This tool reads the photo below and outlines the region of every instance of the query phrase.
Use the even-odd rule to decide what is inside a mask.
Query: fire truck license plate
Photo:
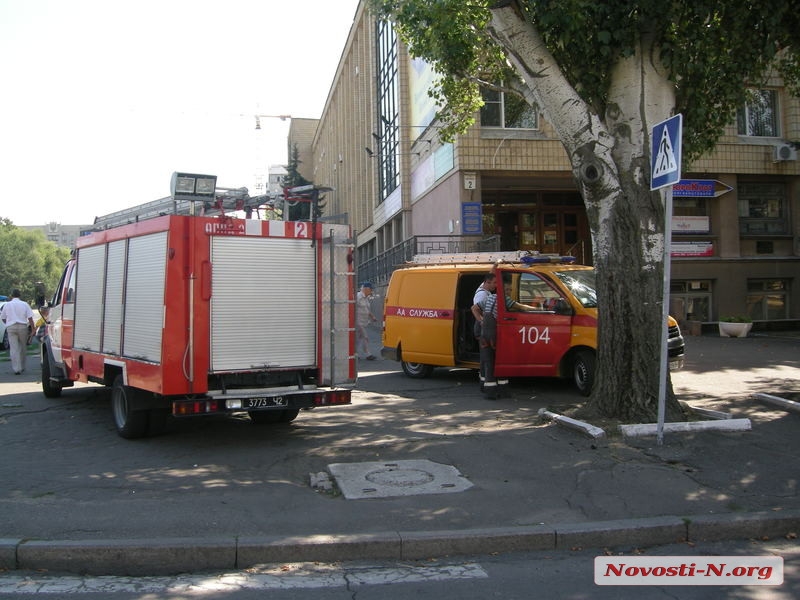
[[[263,397],[249,398],[245,400],[244,405],[245,408],[258,408],[272,406],[287,406],[287,399],[283,397],[279,396],[277,397]]]

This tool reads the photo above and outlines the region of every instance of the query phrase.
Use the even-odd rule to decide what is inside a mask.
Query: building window
[[[777,95],[775,90],[752,90],[753,96],[737,113],[738,134],[746,136],[779,137]]]
[[[481,127],[538,129],[538,112],[521,98],[512,94],[508,94],[494,90],[484,89],[482,93],[484,104],[480,111]]]
[[[746,235],[781,234],[789,233],[789,229],[786,206],[786,192],[785,185],[781,183],[751,183],[743,182],[739,184],[738,201],[740,233]]]
[[[676,216],[709,216],[706,199],[701,197],[681,197],[673,199],[673,214]]]
[[[373,154],[373,158],[378,160],[378,202],[382,203],[399,185],[400,180],[398,155],[399,146],[398,67],[398,46],[396,33],[389,21],[377,21],[376,26],[377,50],[377,97],[378,131],[375,136],[378,147],[377,155]]]
[[[670,314],[681,323],[688,321],[697,321],[706,322],[711,320],[711,303],[712,297],[710,280],[675,280],[670,282]]]
[[[789,281],[782,279],[753,279],[747,281],[747,315],[754,320],[775,320],[788,318],[789,296]]]

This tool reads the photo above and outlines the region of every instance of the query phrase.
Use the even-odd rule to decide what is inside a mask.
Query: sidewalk
[[[800,416],[752,400],[754,392],[800,397],[800,339],[757,337],[733,339],[687,336],[686,367],[672,376],[677,395],[691,404],[751,419],[751,432],[670,434],[659,447],[653,437],[625,439],[611,431],[605,439],[593,440],[538,418],[538,409],[564,410],[581,400],[564,381],[536,380],[513,382],[513,397],[490,403],[481,398],[472,372],[437,370],[429,380],[406,379],[396,363],[363,360],[354,405],[325,414],[320,411],[302,415],[291,427],[269,435],[240,423],[216,423],[214,433],[196,426],[180,428],[176,435],[139,442],[109,439],[111,459],[83,457],[79,443],[63,443],[52,430],[41,452],[30,444],[30,433],[0,425],[9,447],[26,448],[29,465],[0,467],[0,481],[25,480],[0,487],[0,506],[5,522],[0,531],[0,568],[123,574],[150,574],[243,568],[257,563],[367,559],[410,559],[535,549],[634,548],[675,542],[792,536],[800,531],[800,497],[796,466],[800,461]],[[311,490],[309,475],[329,471],[328,465],[372,462],[395,465],[400,461],[427,461],[455,468],[471,485],[465,491],[349,500],[343,496]],[[221,463],[211,435],[220,435],[232,463]],[[34,473],[39,460],[54,466],[54,476]],[[41,410],[32,392],[19,411]],[[0,364],[0,393],[5,394],[6,368]],[[11,424],[9,410],[4,408],[0,420]]]

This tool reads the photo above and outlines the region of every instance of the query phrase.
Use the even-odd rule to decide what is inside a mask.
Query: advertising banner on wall
[[[710,220],[708,216],[672,216],[672,232],[683,234],[706,234],[710,233]]]
[[[671,257],[709,257],[714,255],[713,242],[709,241],[697,241],[695,242],[673,242],[671,246]]]
[[[461,217],[462,227],[462,232],[464,235],[475,234],[482,235],[482,204],[479,202],[465,202],[461,204],[462,219]]]

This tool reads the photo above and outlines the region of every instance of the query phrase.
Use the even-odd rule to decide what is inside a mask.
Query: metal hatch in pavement
[[[338,463],[328,465],[329,473],[334,477],[339,488],[346,499],[381,498],[400,496],[461,492],[473,486],[455,467],[426,460],[401,460],[384,462]]]

